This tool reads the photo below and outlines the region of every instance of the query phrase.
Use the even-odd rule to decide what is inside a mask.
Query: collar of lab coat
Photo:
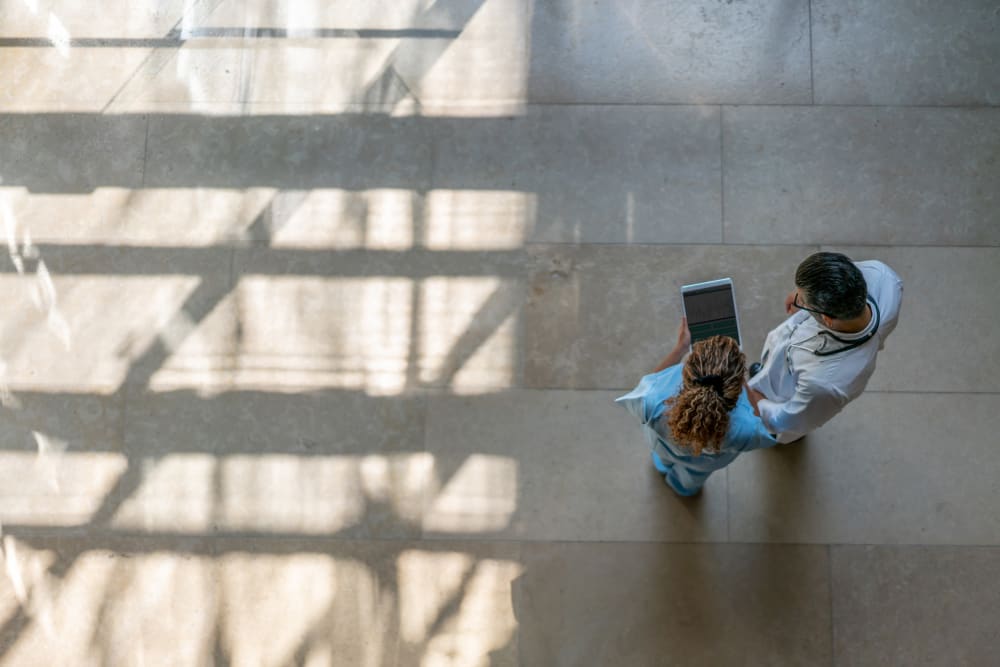
[[[813,319],[819,329],[828,333],[840,340],[845,341],[853,341],[868,336],[872,332],[876,325],[875,309],[877,306],[870,296],[865,300],[871,308],[871,316],[868,323],[861,331],[854,333],[847,333],[834,330],[825,326],[818,320],[814,318]]]

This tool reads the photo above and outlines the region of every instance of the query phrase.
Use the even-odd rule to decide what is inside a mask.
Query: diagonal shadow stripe
[[[449,385],[454,377],[476,352],[502,325],[510,315],[517,313],[524,300],[524,295],[521,290],[522,286],[518,281],[511,283],[501,283],[489,296],[470,320],[465,332],[456,340],[442,364],[437,376],[430,384],[437,386]]]
[[[452,41],[442,41],[438,42],[424,42],[405,41],[396,47],[387,59],[384,67],[369,85],[362,98],[366,106],[393,106],[411,95],[420,103],[412,89],[434,66],[447,49],[452,45]],[[444,20],[465,26],[484,4],[486,0],[438,0],[420,17],[421,21],[433,21]],[[395,64],[402,62],[412,62],[421,63],[419,71],[401,73]],[[456,39],[465,27],[449,37],[450,40]]]

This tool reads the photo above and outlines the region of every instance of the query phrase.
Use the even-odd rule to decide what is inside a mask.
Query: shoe
[[[748,377],[751,378],[755,376],[762,368],[762,364],[759,362],[755,362],[750,365],[748,372]]]
[[[664,474],[664,480],[667,486],[677,495],[683,497],[690,498],[699,496],[701,494],[703,487],[699,487],[692,491],[680,486],[673,478],[671,473]]]
[[[655,452],[651,452],[654,467],[659,473],[664,475],[669,474],[669,469],[659,456]]]

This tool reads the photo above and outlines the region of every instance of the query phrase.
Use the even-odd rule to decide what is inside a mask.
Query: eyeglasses
[[[798,302],[797,292],[793,298],[793,306],[801,310],[829,317],[833,317],[830,315],[822,311],[813,309],[806,307]]]

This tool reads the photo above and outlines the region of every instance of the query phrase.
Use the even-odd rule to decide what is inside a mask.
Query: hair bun
[[[693,379],[694,383],[700,386],[707,387],[712,389],[722,397],[724,390],[724,380],[722,376],[718,374],[707,374]]]

